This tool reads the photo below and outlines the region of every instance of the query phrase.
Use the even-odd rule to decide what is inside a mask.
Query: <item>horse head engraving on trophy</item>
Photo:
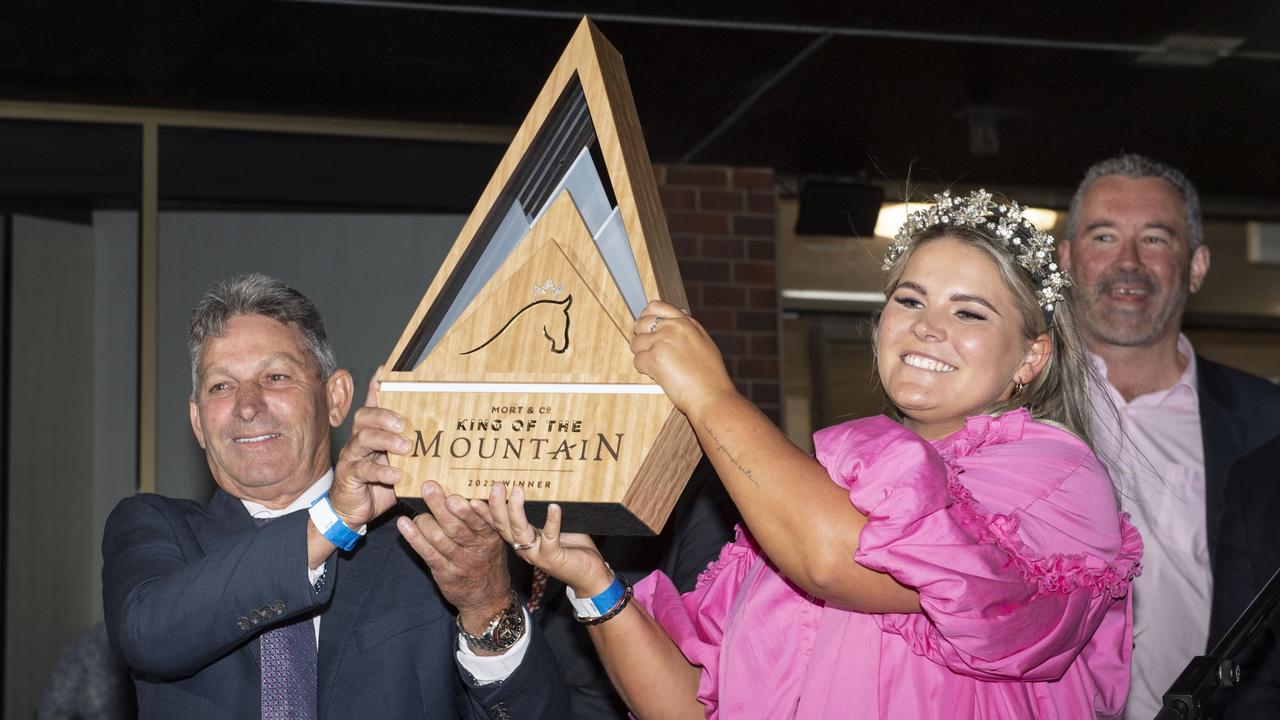
[[[477,352],[492,343],[509,330],[518,335],[523,335],[527,328],[540,326],[542,336],[550,343],[549,351],[556,354],[564,354],[569,346],[570,317],[569,312],[573,299],[571,293],[562,300],[535,300],[519,310],[499,329],[487,341],[472,349],[459,354],[468,355]]]

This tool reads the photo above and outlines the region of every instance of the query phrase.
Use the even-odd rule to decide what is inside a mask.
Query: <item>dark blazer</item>
[[[107,521],[103,545],[104,616],[113,645],[133,671],[141,718],[256,718],[260,713],[259,634],[280,622],[321,612],[318,664],[318,718],[563,718],[568,712],[568,694],[549,649],[538,631],[532,631],[530,649],[518,670],[502,683],[476,687],[465,680],[454,656],[458,643],[454,617],[419,558],[400,538],[393,517],[409,512],[402,506],[383,515],[351,553],[339,551],[329,559],[326,581],[318,592],[306,583],[306,511],[295,512],[257,528],[240,501],[218,489],[208,505],[144,494],[122,500]]]
[[[1233,466],[1227,484],[1217,558],[1213,606],[1214,636],[1221,637],[1280,566],[1280,435],[1273,440],[1242,458]],[[1230,702],[1225,718],[1274,718],[1280,710],[1280,645],[1274,620],[1241,659],[1244,682],[1238,692],[1223,693]]]
[[[1209,552],[1217,586],[1216,556],[1228,473],[1236,460],[1280,434],[1280,386],[1248,373],[1197,356],[1197,383],[1205,465],[1207,530]],[[1220,635],[1210,631],[1211,643]]]

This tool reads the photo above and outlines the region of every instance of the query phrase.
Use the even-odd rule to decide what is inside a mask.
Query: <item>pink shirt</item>
[[[1094,390],[1107,396],[1095,400],[1095,437],[1100,452],[1144,541],[1143,576],[1134,583],[1134,646],[1130,696],[1126,719],[1147,720],[1159,712],[1162,696],[1190,660],[1206,651],[1213,582],[1208,551],[1204,462],[1194,350],[1189,340],[1180,334],[1176,350],[1188,361],[1184,373],[1170,388],[1136,397],[1128,402],[1108,383]],[[1100,356],[1088,354],[1100,376],[1106,378],[1107,367]]]
[[[840,609],[809,597],[779,574],[744,530],[701,577],[695,590],[681,597],[666,577],[658,572],[636,585],[636,596],[702,673],[699,694],[709,717],[779,720],[785,718],[1069,718],[1118,717],[1126,700],[1131,640],[1129,581],[1138,571],[1142,540],[1117,509],[1108,476],[1090,450],[1071,433],[1034,421],[1021,409],[998,418],[971,417],[963,430],[931,444],[885,416],[858,420],[823,430],[814,436],[819,460],[867,519],[855,560],[920,591],[922,614],[869,614]]]

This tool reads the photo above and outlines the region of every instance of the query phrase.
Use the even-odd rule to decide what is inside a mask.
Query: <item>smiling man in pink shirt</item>
[[[1227,473],[1235,460],[1280,432],[1280,386],[1197,356],[1188,338],[1181,333],[1182,316],[1189,296],[1201,288],[1210,267],[1210,249],[1204,245],[1199,200],[1195,188],[1179,170],[1131,153],[1106,160],[1091,166],[1073,198],[1062,264],[1072,274],[1077,313],[1092,364],[1106,383],[1097,390],[1095,439],[1128,511],[1144,539],[1143,575],[1134,582],[1135,617],[1133,666],[1127,718],[1151,718],[1159,711],[1162,695],[1189,660],[1207,650],[1214,588],[1214,556]],[[1250,590],[1222,587],[1218,595]],[[1225,630],[1224,621],[1215,620],[1215,634]]]

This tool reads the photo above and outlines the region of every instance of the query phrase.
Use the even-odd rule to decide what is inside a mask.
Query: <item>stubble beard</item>
[[[1081,287],[1072,288],[1072,293],[1081,317],[1081,323],[1087,335],[1102,344],[1124,347],[1140,347],[1152,345],[1165,336],[1172,325],[1178,322],[1189,298],[1188,270],[1184,268],[1175,280],[1173,293],[1163,305],[1134,312],[1107,306],[1105,297],[1111,285],[1122,279],[1131,283],[1136,279],[1150,288],[1153,296],[1159,288],[1153,279],[1142,273],[1127,273],[1122,276],[1112,275],[1101,279],[1092,291]]]

